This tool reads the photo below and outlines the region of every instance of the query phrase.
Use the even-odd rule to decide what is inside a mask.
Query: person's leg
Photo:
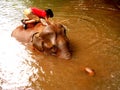
[[[26,24],[33,23],[37,22],[34,20],[28,20],[24,22]]]
[[[27,18],[26,18],[20,21],[24,24],[23,25],[24,29],[27,29],[27,24],[39,22],[40,21],[39,17],[35,15],[31,12],[28,12],[24,14]]]

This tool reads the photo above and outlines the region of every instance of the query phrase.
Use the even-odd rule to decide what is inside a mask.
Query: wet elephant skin
[[[53,24],[46,26],[44,26],[39,23],[37,25],[33,26],[28,26],[30,27],[26,30],[22,28],[24,27],[20,26],[19,26],[14,30],[13,31],[11,35],[11,36],[16,38],[18,41],[26,43],[31,43],[35,48],[41,52],[44,52],[46,54],[57,56],[57,57],[65,59],[69,59],[71,58],[71,54],[69,44],[69,40],[66,34],[66,30],[63,25],[59,24]]]

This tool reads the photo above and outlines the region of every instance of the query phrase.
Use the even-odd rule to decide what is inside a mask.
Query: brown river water
[[[114,4],[111,0],[1,0],[0,3],[0,90],[120,90],[120,13],[119,6],[115,6],[115,2],[120,2],[119,0],[114,0]],[[67,34],[70,41],[72,52],[72,59],[68,60],[63,60],[53,56],[47,56],[37,51],[32,50],[31,47],[27,47],[22,44],[11,37],[11,33],[17,26],[21,24],[20,20],[23,18],[22,11],[26,8],[31,6],[38,7],[43,9],[50,8],[53,10],[55,15],[54,18],[50,19],[53,22],[58,22],[63,24],[67,29]],[[91,76],[83,70],[86,66],[94,70],[95,74],[94,76]]]

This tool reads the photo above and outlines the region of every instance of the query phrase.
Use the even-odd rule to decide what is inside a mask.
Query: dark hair
[[[46,11],[45,9],[47,16],[53,17],[54,15],[52,10],[51,9],[47,9]]]

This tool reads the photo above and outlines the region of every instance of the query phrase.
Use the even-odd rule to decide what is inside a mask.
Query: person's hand
[[[47,24],[48,26],[48,24],[45,19],[42,19],[41,17],[40,21],[42,24],[46,26]]]

